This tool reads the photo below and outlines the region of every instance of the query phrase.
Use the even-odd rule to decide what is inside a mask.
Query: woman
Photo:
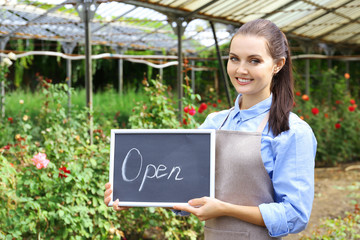
[[[285,36],[276,25],[267,20],[259,19],[247,23],[241,26],[231,41],[227,71],[233,85],[239,94],[233,108],[219,112],[210,114],[200,128],[217,129],[216,136],[216,183],[215,198],[204,197],[190,200],[188,206],[174,206],[174,209],[191,213],[195,215],[201,220],[205,220],[205,239],[272,239],[301,231],[305,228],[310,217],[314,192],[314,162],[317,143],[311,128],[303,121],[294,114],[290,112],[293,106],[293,89],[292,68],[288,43]],[[109,202],[112,187],[106,184],[105,203]],[[126,208],[117,206],[115,201],[114,210],[121,210]]]

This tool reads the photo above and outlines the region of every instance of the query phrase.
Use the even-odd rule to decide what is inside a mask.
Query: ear
[[[286,60],[285,57],[283,57],[277,60],[276,61],[274,67],[274,74],[277,74],[282,68],[285,64]]]

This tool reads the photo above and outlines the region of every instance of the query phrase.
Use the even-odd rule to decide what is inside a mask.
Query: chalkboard
[[[190,199],[207,196],[214,197],[215,167],[215,130],[196,129],[186,130],[181,129],[173,130],[163,129],[139,130],[124,130],[112,129],[111,134],[109,179],[113,189],[112,197],[109,205],[110,207],[117,198],[120,206],[136,206],[171,207],[175,205],[187,204]]]

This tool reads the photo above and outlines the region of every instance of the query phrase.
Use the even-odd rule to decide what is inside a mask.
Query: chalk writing
[[[143,164],[143,159],[142,155],[138,149],[134,148],[131,148],[125,157],[122,166],[122,178],[127,182],[132,182],[136,180],[140,176]],[[180,166],[176,166],[171,169],[170,173],[167,173],[168,167],[162,164],[161,164],[156,167],[156,166],[152,164],[148,164],[145,168],[145,170],[140,187],[139,187],[138,191],[142,191],[144,185],[147,179],[151,179],[154,178],[159,179],[168,176],[166,179],[169,180],[172,175],[174,174],[174,180],[179,181],[180,181],[184,178],[178,176],[180,175],[181,170]],[[127,174],[126,173],[128,160],[131,159],[140,160],[140,166],[138,170],[137,175],[133,178],[128,178]]]

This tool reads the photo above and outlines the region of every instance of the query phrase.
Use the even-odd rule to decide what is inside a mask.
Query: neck
[[[262,101],[266,99],[270,96],[270,92],[268,95],[265,95],[261,97],[254,97],[247,95],[242,95],[241,101],[239,102],[239,106],[241,110],[245,110],[248,109]]]

